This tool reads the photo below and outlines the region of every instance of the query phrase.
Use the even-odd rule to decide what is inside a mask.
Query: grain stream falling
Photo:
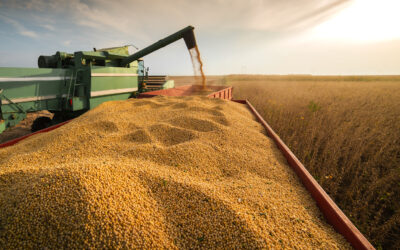
[[[53,131],[35,135],[15,145],[0,150],[0,248],[7,248],[161,248],[176,249],[201,248],[205,249],[226,248],[256,249],[267,248],[334,249],[349,249],[349,244],[327,224],[312,198],[289,167],[280,152],[269,138],[265,136],[262,126],[256,122],[248,109],[239,103],[203,97],[157,97],[150,99],[133,99],[105,103]]]
[[[189,51],[191,58],[193,68],[195,77],[201,77],[201,84],[203,88],[203,90],[206,90],[206,79],[203,68],[203,63],[201,57],[200,52],[197,45],[195,47],[189,50]]]

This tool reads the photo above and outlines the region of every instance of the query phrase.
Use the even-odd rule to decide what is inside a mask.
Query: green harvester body
[[[39,56],[38,61],[39,68],[0,68],[0,133],[6,129],[14,126],[26,118],[26,113],[47,110],[54,113],[53,124],[73,118],[107,101],[118,100],[124,100],[135,96],[139,93],[149,91],[146,87],[146,81],[149,77],[144,67],[144,63],[141,58],[157,50],[182,38],[184,39],[189,50],[196,45],[192,25],[181,30],[129,56],[128,46],[126,46],[90,51],[79,51],[72,54],[59,52],[51,56]],[[173,81],[168,80],[156,87],[160,89],[174,87]]]

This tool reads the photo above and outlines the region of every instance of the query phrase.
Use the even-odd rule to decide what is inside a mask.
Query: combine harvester
[[[47,117],[40,117],[34,121],[32,129],[34,131],[74,118],[106,101],[117,100],[124,100],[147,91],[174,87],[174,82],[167,80],[165,76],[149,76],[141,58],[165,46],[183,38],[188,49],[193,49],[196,45],[193,31],[194,27],[189,26],[131,55],[128,54],[128,46],[88,51],[78,51],[73,54],[59,52],[51,56],[39,56],[38,61],[39,69],[29,68],[0,68],[0,133],[6,129],[14,126],[26,118],[27,113],[47,110],[55,114],[53,120]]]
[[[39,69],[19,68],[0,68],[0,133],[6,129],[16,125],[25,118],[27,113],[48,110],[55,114],[53,119],[41,117],[34,121],[32,130],[39,130],[31,134],[0,144],[1,149],[15,144],[37,133],[44,133],[55,129],[67,123],[72,119],[104,102],[114,100],[124,100],[130,98],[149,98],[160,95],[171,96],[205,95],[211,98],[217,98],[234,101],[247,106],[266,130],[269,137],[271,137],[297,175],[316,202],[328,222],[356,249],[375,249],[338,207],[280,138],[247,100],[232,100],[232,87],[222,86],[208,86],[205,92],[201,86],[193,85],[183,86],[174,88],[174,81],[168,81],[165,76],[149,76],[141,58],[165,46],[183,38],[188,49],[197,47],[192,26],[187,27],[131,55],[128,54],[127,46],[84,52],[80,51],[73,54],[58,52],[52,56],[40,56],[38,60]]]

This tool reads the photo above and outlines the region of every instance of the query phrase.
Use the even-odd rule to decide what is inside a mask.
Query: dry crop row
[[[400,77],[394,76],[351,76],[347,77],[333,76],[320,77],[306,76],[266,76],[235,75],[220,78],[218,82],[234,86],[234,97],[240,99],[249,99],[265,119],[289,146],[323,187],[363,233],[378,247],[388,248],[400,245],[400,174]]]

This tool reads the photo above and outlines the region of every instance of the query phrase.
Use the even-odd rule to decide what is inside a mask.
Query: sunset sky
[[[101,0],[87,0],[55,1],[33,0],[22,1],[0,0],[0,67],[37,67],[37,56],[42,55],[50,55],[58,51],[72,52],[82,50],[132,44],[140,49],[188,25],[193,25],[204,63],[206,74],[232,74],[236,73],[257,74],[330,74],[338,75],[361,74],[400,74],[400,0],[289,0],[285,1],[273,0],[206,0],[202,1],[180,0],[130,0],[113,1]],[[145,57],[145,64],[150,67],[150,74],[189,75],[193,73],[190,58],[183,41],[179,41]]]

